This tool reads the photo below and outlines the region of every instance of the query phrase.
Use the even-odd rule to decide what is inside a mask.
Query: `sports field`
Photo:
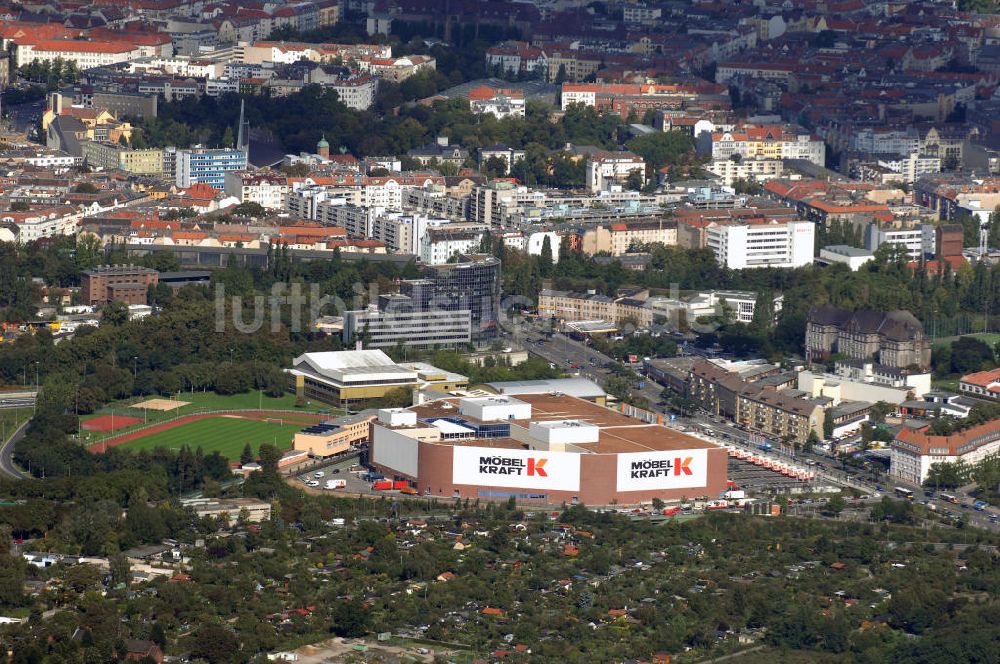
[[[115,433],[125,433],[142,428],[149,424],[174,420],[180,417],[221,410],[244,410],[281,411],[324,414],[330,417],[340,415],[344,412],[318,402],[308,402],[301,408],[297,407],[294,395],[288,394],[278,397],[271,397],[254,392],[225,396],[209,392],[181,392],[174,401],[185,405],[171,408],[168,400],[142,397],[112,403],[92,414],[81,416],[81,441],[88,447],[108,437],[101,423],[109,422],[113,413],[115,420]],[[119,425],[119,417],[135,418],[134,422],[125,427]],[[86,424],[92,420],[96,420],[96,426]],[[142,408],[151,402],[152,407]]]
[[[229,417],[213,417],[185,423],[169,429],[157,431],[121,444],[127,449],[142,450],[151,450],[158,447],[169,449],[182,447],[186,445],[193,449],[201,447],[205,453],[217,451],[231,460],[237,460],[248,442],[256,453],[262,443],[275,444],[281,451],[290,448],[294,434],[305,426],[301,421],[280,423],[277,419],[272,421]]]
[[[970,333],[962,336],[966,336],[975,338],[981,340],[992,348],[1000,341],[1000,333]],[[941,337],[934,339],[932,343],[935,348],[949,345],[961,337],[952,335],[951,337]]]

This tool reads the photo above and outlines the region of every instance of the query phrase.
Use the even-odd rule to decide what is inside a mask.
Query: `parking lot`
[[[813,489],[814,481],[801,481],[790,478],[778,472],[731,457],[728,463],[728,478],[735,483],[742,489],[757,491],[785,492],[794,491],[809,491]]]
[[[369,471],[360,464],[359,454],[357,452],[333,458],[301,470],[294,475],[297,481],[314,491],[328,492],[332,494],[357,494],[385,496],[400,495],[400,490],[373,490],[371,482],[363,478]],[[327,483],[331,480],[335,481],[342,480],[345,486],[327,489]]]
[[[312,466],[296,475],[296,479],[306,486],[315,489],[326,490],[326,484],[328,480],[344,480],[346,486],[342,488],[330,489],[330,493],[371,493],[370,484],[360,478],[360,472],[352,472],[351,468],[363,469],[359,462],[359,455],[354,453],[345,456],[332,458],[325,462]]]

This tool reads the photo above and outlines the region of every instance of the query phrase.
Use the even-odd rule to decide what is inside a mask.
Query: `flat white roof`
[[[361,351],[342,351],[306,353],[294,359],[292,373],[310,375],[319,378],[324,378],[343,384],[353,384],[377,381],[384,383],[387,381],[405,383],[417,383],[417,372],[396,364],[381,350],[363,350]]]
[[[433,426],[441,430],[445,434],[475,434],[475,430],[458,424],[445,419],[436,419],[429,422]]]
[[[597,428],[597,425],[586,422],[582,420],[574,419],[572,420],[555,420],[531,422],[532,425],[552,430],[561,429],[594,428]]]
[[[295,365],[305,361],[318,370],[326,370],[360,368],[368,368],[395,364],[387,354],[380,350],[348,350],[346,351],[336,351],[305,353],[294,360]]]

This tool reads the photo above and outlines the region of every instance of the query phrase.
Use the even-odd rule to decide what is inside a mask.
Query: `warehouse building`
[[[381,410],[372,426],[370,463],[389,477],[408,480],[421,494],[448,497],[528,501],[548,504],[583,503],[590,505],[635,504],[659,498],[664,500],[716,496],[726,488],[727,450],[659,424],[644,423],[593,403],[567,395],[525,393],[516,397],[508,395],[443,399],[406,409]]]

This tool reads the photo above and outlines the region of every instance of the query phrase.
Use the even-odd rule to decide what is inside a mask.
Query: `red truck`
[[[409,482],[404,480],[398,480],[392,482],[392,488],[398,490],[399,490],[409,487]]]
[[[682,510],[678,505],[674,507],[664,508],[661,513],[665,516],[672,517],[677,515]]]
[[[377,491],[382,490],[389,490],[393,489],[393,482],[390,480],[378,480],[372,483],[372,489]]]

